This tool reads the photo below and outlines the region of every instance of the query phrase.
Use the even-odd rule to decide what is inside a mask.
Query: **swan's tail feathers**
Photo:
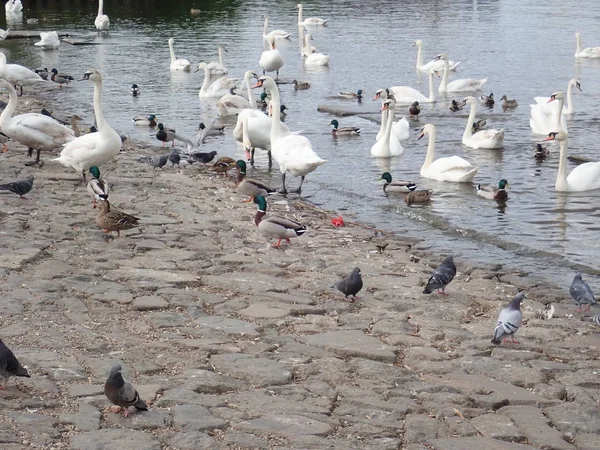
[[[456,69],[460,64],[461,62],[459,61],[455,63],[453,67],[453,70],[457,70]]]
[[[66,167],[71,167],[71,166],[67,160],[61,155],[59,157],[51,159],[51,161],[53,161],[57,162],[62,165]]]
[[[483,86],[488,80],[488,78],[485,78],[481,80],[481,84],[479,85]]]
[[[357,134],[360,134],[362,131],[362,129],[359,129],[355,130],[356,135]]]

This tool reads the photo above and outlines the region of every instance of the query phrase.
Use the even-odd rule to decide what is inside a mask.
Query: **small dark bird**
[[[43,80],[47,80],[49,75],[48,69],[46,68],[37,68],[33,70],[33,71],[40,76]]]
[[[140,397],[136,389],[129,383],[124,381],[121,373],[122,367],[118,364],[111,368],[110,374],[104,386],[104,392],[107,398],[114,404],[124,409],[123,417],[127,417],[129,413],[128,407],[133,406],[138,410],[147,411],[148,409],[147,405]]]
[[[57,118],[49,111],[45,109],[40,110],[41,114],[42,114],[52,118],[58,122],[64,125],[71,125],[71,123]]]
[[[481,120],[474,121],[472,127],[472,133],[474,134],[479,131],[480,131],[484,128],[487,123],[488,122],[484,119],[479,119]]]
[[[285,112],[288,108],[283,104],[281,104],[280,107],[280,117],[283,122],[287,116],[287,113]]]
[[[54,68],[50,71],[52,72],[51,79],[53,82],[58,83],[60,88],[62,87],[62,84],[68,84],[72,81],[74,81],[74,77],[71,76],[67,74],[59,73],[58,73],[57,69]]]
[[[491,341],[493,344],[498,345],[502,342],[502,340],[506,341],[508,336],[511,336],[513,344],[519,342],[515,340],[514,335],[518,330],[522,322],[522,317],[521,306],[525,296],[525,292],[520,292],[515,297],[508,305],[507,307],[501,310],[495,330],[494,335]]]
[[[179,152],[177,149],[173,149],[169,155],[167,159],[171,162],[172,166],[177,165],[179,166],[181,159],[181,155],[180,157]]]
[[[493,92],[492,94],[491,92],[489,96],[483,95],[480,96],[482,103],[489,107],[493,107],[495,103],[494,96]]]
[[[534,158],[538,161],[541,161],[545,159],[550,153],[550,151],[546,148],[541,145],[543,144],[537,144],[536,146],[536,150],[534,154]]]
[[[362,281],[360,268],[356,267],[347,278],[344,279],[335,284],[336,288],[345,295],[345,298],[352,295],[353,300],[358,298],[355,294],[359,293],[363,286],[363,281]]]
[[[0,186],[0,190],[5,190],[10,191],[18,195],[22,198],[28,193],[30,192],[33,186],[34,176],[31,175],[25,179],[1,185]]]
[[[206,152],[191,152],[190,156],[194,162],[200,162],[204,164],[208,164],[209,163],[213,160],[217,153],[216,151],[212,151],[208,153]]]
[[[457,111],[461,110],[463,105],[455,100],[452,100],[451,104],[449,109],[453,112],[457,112]]]
[[[149,164],[155,168],[162,168],[167,163],[169,159],[169,155],[160,155],[158,156],[145,156],[139,157],[138,161],[141,162]]]
[[[438,294],[447,295],[445,292],[445,288],[453,279],[456,274],[456,268],[452,256],[448,256],[442,263],[442,264],[435,269],[428,281],[423,293],[427,294],[431,294],[434,290],[438,289]]]
[[[140,90],[137,84],[132,84],[130,91],[130,93],[133,95],[131,96],[137,97],[139,94],[140,96]]]
[[[31,378],[28,372],[20,363],[13,353],[4,343],[0,338],[0,378],[4,379],[4,383],[0,385],[0,390],[5,390],[9,377],[14,376]]]
[[[419,103],[420,102],[416,101],[409,107],[409,114],[410,114],[409,118],[417,120],[421,110],[420,109]]]
[[[202,135],[209,136],[217,136],[224,135],[225,126],[214,126],[210,127],[205,133],[206,126],[202,121],[199,125],[199,131],[205,134]]]
[[[586,282],[582,280],[582,273],[577,273],[574,278],[570,287],[570,294],[574,301],[578,304],[578,308],[577,312],[584,312],[581,308],[581,304],[586,304],[588,308],[584,311],[590,311],[592,305],[598,304],[590,287]]]

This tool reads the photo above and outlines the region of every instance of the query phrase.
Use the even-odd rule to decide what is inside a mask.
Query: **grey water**
[[[296,92],[291,85],[280,85],[282,100],[288,108],[287,125],[293,130],[302,130],[326,164],[307,177],[303,192],[314,203],[348,217],[407,237],[424,239],[421,246],[481,263],[500,263],[545,277],[562,286],[569,286],[575,269],[598,275],[600,191],[566,195],[554,192],[559,148],[551,143],[551,156],[539,164],[533,157],[536,140],[529,127],[530,105],[535,97],[566,90],[569,79],[578,77],[584,92],[574,91],[576,113],[568,119],[570,152],[599,161],[600,60],[575,60],[575,32],[582,32],[583,46],[600,46],[599,11],[595,1],[566,0],[541,2],[533,0],[469,1],[410,0],[401,2],[336,0],[304,2],[304,17],[315,16],[330,19],[328,27],[310,27],[317,50],[331,56],[329,69],[306,69],[299,54],[296,1],[105,1],[104,10],[111,20],[109,33],[98,35],[93,28],[98,3],[89,1],[24,1],[23,16],[7,17],[4,28],[46,31],[53,30],[99,44],[74,46],[63,43],[58,50],[42,50],[32,44],[38,39],[0,41],[9,61],[32,67],[54,67],[77,78],[92,66],[101,70],[105,80],[104,109],[110,125],[130,138],[156,145],[156,153],[163,151],[151,130],[131,125],[135,115],[152,113],[182,134],[193,136],[199,122],[216,116],[215,99],[198,99],[204,73],[171,73],[167,38],[174,37],[177,57],[189,59],[193,65],[217,60],[217,43],[226,44],[225,62],[231,76],[241,78],[246,70],[259,71],[258,61],[263,48],[263,14],[269,13],[271,29],[286,29],[293,36],[278,46],[286,61],[280,77],[311,82],[311,89]],[[317,105],[327,104],[377,117],[380,104],[370,100],[378,88],[408,84],[428,96],[428,76],[415,70],[416,49],[410,45],[418,38],[424,41],[424,63],[443,51],[462,64],[451,78],[489,78],[482,93],[518,99],[518,108],[504,112],[498,102],[492,110],[481,106],[478,117],[487,119],[488,128],[504,128],[506,133],[504,150],[472,150],[460,144],[468,112],[449,112],[450,99],[462,99],[465,94],[439,95],[436,104],[423,105],[419,121],[411,121],[410,140],[402,142],[404,155],[387,160],[374,159],[370,153],[379,125],[367,118],[353,116],[338,118],[341,126],[361,126],[361,137],[333,139],[328,125],[333,116],[317,112]],[[474,183],[494,184],[504,177],[510,182],[509,200],[504,207],[476,195],[475,185],[437,182],[418,177],[428,140],[416,140],[420,126],[430,122],[437,126],[436,157],[458,154],[480,168]],[[92,86],[87,82],[43,92],[48,106],[93,121]],[[421,187],[436,190],[431,205],[407,207],[401,197],[385,197],[377,180],[385,169],[397,179],[416,181]],[[230,135],[236,118],[226,118],[227,135],[206,142],[206,147],[227,156],[243,157],[242,147]],[[334,98],[338,91],[358,91],[366,92],[362,103]],[[253,175],[267,176],[266,158],[259,156]],[[128,94],[131,83],[139,84],[142,95],[135,99]],[[281,174],[275,169],[270,175],[272,184],[279,185]],[[38,25],[26,25],[27,17],[40,18]],[[203,10],[196,18],[190,14],[191,7]],[[396,116],[407,115],[405,108],[399,108]],[[600,288],[600,282],[592,278],[590,283]]]

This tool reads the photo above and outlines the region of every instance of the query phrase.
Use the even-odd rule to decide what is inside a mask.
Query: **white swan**
[[[105,31],[108,30],[110,23],[109,19],[107,15],[103,13],[103,0],[99,0],[99,2],[98,13],[94,23],[97,30],[101,31]]]
[[[304,64],[310,66],[329,66],[330,56],[318,52],[314,52],[310,42],[314,38],[312,38],[311,34],[307,33],[304,37],[304,45],[303,54],[306,58],[304,60]]]
[[[280,52],[275,46],[275,39],[272,35],[269,40],[270,49],[263,51],[259,60],[259,65],[263,70],[263,74],[275,71],[276,73],[276,80],[279,76],[279,71],[284,64],[284,60]]]
[[[280,29],[276,30],[268,31],[269,23],[269,17],[267,13],[263,16],[265,17],[263,31],[263,40],[268,41],[271,36],[277,39],[290,39],[291,34],[285,31]]]
[[[409,122],[405,117],[401,117],[398,121],[392,123],[392,127],[391,131],[393,137],[394,135],[398,141],[401,141],[409,139]],[[381,110],[381,124],[380,129],[376,137],[376,141],[378,141],[384,136],[388,117],[387,110]],[[383,89],[379,89],[376,94],[373,100],[382,99],[382,107],[386,99],[388,99],[388,91]]]
[[[470,105],[470,113],[468,119],[467,125],[463,134],[462,142],[465,146],[477,149],[481,148],[486,149],[498,149],[503,147],[504,139],[504,130],[488,129],[483,130],[473,133],[473,124],[477,111],[477,102],[475,98],[470,96],[463,99],[463,104]]]
[[[208,98],[221,97],[230,92],[230,89],[237,86],[237,80],[232,78],[222,77],[217,79],[211,85],[209,81],[210,75],[208,65],[202,62],[198,64],[198,69],[194,72],[197,72],[203,69],[205,74],[204,80],[199,93],[199,98]]]
[[[60,147],[71,140],[75,139],[74,131],[59,123],[54,119],[46,115],[34,113],[27,113],[12,117],[18,102],[16,91],[8,81],[0,78],[0,86],[6,88],[9,93],[9,102],[0,116],[0,127],[5,135],[14,140],[28,147],[30,157],[35,149],[37,151],[36,162],[25,163],[27,165],[40,164],[40,151],[51,151]]]
[[[394,116],[395,102],[392,98],[388,98],[382,104],[381,111],[385,113],[387,117],[384,120],[382,115],[382,125],[380,131],[380,139],[375,142],[371,149],[371,155],[377,157],[389,157],[401,155],[404,151],[402,146],[396,136],[392,134],[392,127]]]
[[[33,84],[44,81],[39,75],[26,67],[15,64],[7,64],[6,59],[6,55],[0,51],[0,77],[6,80],[15,87],[20,86],[21,94],[23,86]]]
[[[23,10],[23,6],[22,5],[21,0],[8,0],[5,5],[5,12],[8,13],[18,13],[22,11]]]
[[[223,57],[223,51],[228,52],[227,48],[222,44],[219,44],[218,47],[219,62],[212,62],[208,63],[209,71],[211,75],[220,75],[227,74],[228,71],[224,64]]]
[[[249,108],[256,109],[256,103],[252,89],[251,80],[254,77],[259,78],[251,71],[246,71],[244,75],[244,82],[247,88],[248,98],[246,98],[240,95],[229,93],[221,97],[217,103],[218,112],[220,116],[233,115],[238,114],[243,110]]]
[[[7,28],[6,30],[0,29],[0,40],[5,40],[7,37],[9,33],[10,29]]]
[[[394,86],[389,88],[393,95],[397,103],[412,103],[416,101],[420,103],[431,103],[436,102],[436,100],[433,80],[434,72],[433,70],[429,72],[429,96],[427,97],[417,90],[408,86]]]
[[[58,158],[52,159],[63,165],[75,169],[78,173],[82,173],[84,182],[86,182],[86,176],[85,171],[94,166],[99,166],[109,161],[120,153],[122,142],[119,134],[112,129],[105,119],[102,109],[102,77],[99,71],[92,69],[85,73],[83,79],[93,81],[94,85],[94,109],[96,124],[98,132],[85,134],[79,137],[65,145]]]
[[[305,26],[312,26],[325,25],[328,21],[328,19],[324,19],[313,17],[307,18],[303,20],[302,16],[303,10],[303,5],[301,4],[297,4],[296,6],[298,10],[298,25]]]
[[[422,47],[423,45],[422,40],[416,40],[412,45],[417,47],[417,59],[416,68],[422,71],[429,72],[433,70],[438,71],[442,70],[444,66],[443,60],[435,59],[423,65]],[[455,71],[460,62],[449,61],[449,68],[451,71]]]
[[[575,58],[600,58],[600,47],[589,47],[582,50],[581,40],[581,36],[580,32],[577,32],[576,35],[577,46],[575,54]]]
[[[559,165],[555,187],[555,190],[561,192],[580,192],[600,189],[600,162],[589,162],[581,164],[574,168],[567,177],[568,138],[567,134],[562,131],[558,132],[551,132],[546,140],[558,140],[560,144],[560,154]]]
[[[426,124],[421,130],[418,139],[421,139],[425,134],[429,135],[429,142],[426,157],[420,171],[421,176],[438,181],[459,182],[471,182],[478,171],[478,167],[473,166],[466,160],[458,156],[453,156],[440,158],[434,161],[435,150],[436,130],[434,124]]]
[[[56,31],[52,31],[48,32],[40,32],[40,36],[41,40],[33,44],[36,46],[42,47],[44,49],[57,49],[60,44],[60,40],[58,35]]]
[[[444,67],[441,82],[438,89],[439,93],[446,92],[456,92],[475,91],[480,90],[487,80],[487,78],[481,79],[471,79],[473,78],[455,80],[449,83],[448,84],[449,68],[448,56],[446,54],[442,54],[437,57],[444,62]]]
[[[287,193],[285,182],[287,172],[292,175],[301,177],[301,184],[295,192],[301,195],[301,189],[306,175],[312,172],[327,161],[319,157],[312,147],[311,143],[306,137],[296,134],[284,133],[280,124],[280,98],[278,89],[276,83],[271,77],[263,76],[258,81],[255,87],[263,87],[271,92],[273,114],[270,133],[271,143],[271,150],[273,157],[278,164],[282,175],[282,193]]]
[[[170,71],[191,71],[191,64],[189,60],[185,59],[177,59],[175,54],[174,47],[174,39],[169,37],[168,42],[169,47],[171,60],[170,67]]]
[[[563,131],[568,134],[566,119],[564,113],[564,106],[565,100],[563,92],[557,92],[551,95],[549,99],[542,97],[535,97],[536,104],[531,106],[530,126],[534,134],[545,135],[553,131]],[[553,104],[554,100],[558,100],[558,104]],[[571,89],[571,83],[568,88]]]

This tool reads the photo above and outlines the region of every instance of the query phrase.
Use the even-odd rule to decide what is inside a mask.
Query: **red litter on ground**
[[[334,227],[339,228],[345,226],[344,220],[343,220],[342,216],[340,216],[331,219],[331,222]]]

